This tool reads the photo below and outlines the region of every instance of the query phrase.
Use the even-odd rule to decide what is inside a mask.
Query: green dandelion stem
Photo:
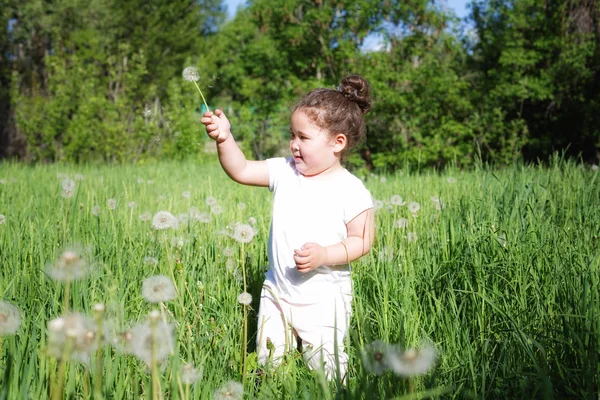
[[[243,322],[242,345],[242,382],[244,381],[246,374],[246,361],[247,357],[246,350],[247,334],[248,306],[244,305],[243,306]]]
[[[210,110],[201,90],[197,84],[196,81],[193,81],[193,82],[197,88],[202,98],[207,111],[211,111]]]
[[[71,280],[67,279],[65,283],[63,297],[63,313],[67,313],[69,310],[70,294],[71,284]]]
[[[155,400],[159,398],[159,382],[157,356],[157,320],[151,320],[151,384],[152,394],[151,399]]]

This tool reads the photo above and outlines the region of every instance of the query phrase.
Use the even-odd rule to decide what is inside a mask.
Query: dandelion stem
[[[159,398],[158,393],[158,378],[157,351],[157,321],[153,319],[151,321],[151,376],[152,399],[155,400]]]
[[[211,111],[210,110],[206,101],[201,90],[195,81],[193,81],[193,82],[197,88],[202,98],[207,111]]]
[[[71,280],[67,279],[65,283],[63,297],[63,313],[68,313],[69,309],[70,296]]]
[[[64,380],[65,373],[67,366],[68,360],[70,357],[71,350],[73,343],[73,337],[67,336],[65,347],[63,352],[59,366],[57,379],[55,385],[51,398],[53,400],[58,400],[63,398]]]
[[[244,382],[246,374],[246,365],[247,355],[246,350],[247,334],[248,306],[243,305],[243,321],[242,344],[242,382]]]
[[[97,338],[96,336],[97,343],[96,358],[94,386],[94,398],[97,400],[102,398],[102,357],[103,325],[103,318],[104,312],[97,314],[96,320],[97,324]]]

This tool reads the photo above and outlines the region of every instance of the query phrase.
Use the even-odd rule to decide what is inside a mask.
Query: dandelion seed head
[[[150,256],[146,256],[144,259],[144,264],[152,266],[154,266],[158,264],[158,262],[156,258]]]
[[[181,213],[179,214],[178,214],[177,218],[179,222],[180,223],[185,226],[186,225],[188,224],[189,220],[189,214],[187,213]]]
[[[129,203],[128,201],[128,206],[130,209],[134,209],[136,207],[136,203],[132,201],[130,201]]]
[[[202,223],[210,223],[212,219],[211,215],[208,213],[202,212],[204,213],[200,213],[196,218],[196,220]]]
[[[66,249],[60,256],[57,261],[47,267],[46,271],[51,278],[58,281],[69,281],[81,279],[88,275],[92,268],[79,250],[73,249]]]
[[[448,183],[451,184],[455,184],[457,182],[456,178],[452,177],[448,177],[447,180]]]
[[[92,353],[97,349],[97,327],[95,323],[91,318],[79,313],[72,313],[48,322],[48,354],[54,358],[61,359],[65,354],[65,347],[70,340],[71,344],[70,359],[84,364],[89,365]]]
[[[383,375],[387,370],[391,369],[393,364],[395,363],[395,359],[399,357],[400,351],[397,347],[378,340],[364,346],[366,347],[361,351],[362,355],[363,365],[366,370],[377,375]]]
[[[249,217],[248,222],[251,225],[256,225],[257,221],[255,217]]]
[[[254,230],[251,225],[245,224],[237,224],[234,229],[233,238],[237,241],[243,243],[247,243],[251,242],[255,234]]]
[[[5,301],[0,300],[0,337],[9,335],[13,335],[17,332],[21,325],[21,312],[19,308],[13,304]]]
[[[188,199],[191,197],[191,193],[189,191],[185,191],[183,192],[182,193],[182,197]]]
[[[69,178],[67,178],[62,181],[62,187],[63,191],[73,192],[75,190],[76,186],[76,185],[75,181]]]
[[[176,291],[171,279],[163,275],[156,275],[145,279],[142,284],[142,295],[147,301],[153,303],[170,301],[176,298]]]
[[[138,184],[142,184],[144,183],[144,179],[140,177],[137,178],[137,182]]]
[[[414,232],[408,232],[406,237],[408,241],[413,242],[417,241],[418,238],[416,233]]]
[[[237,266],[235,260],[231,258],[228,258],[226,262],[226,268],[228,272],[231,272],[235,270]]]
[[[195,367],[191,364],[186,364],[181,368],[181,372],[180,375],[182,383],[189,385],[193,384],[200,379],[201,375]]]
[[[228,381],[225,385],[216,390],[214,394],[214,400],[239,400],[243,399],[243,386],[241,383],[234,381]]]
[[[407,218],[400,218],[394,222],[394,225],[396,228],[403,229],[408,227],[409,221]]]
[[[222,213],[223,210],[221,205],[216,204],[212,206],[211,205],[211,210],[212,214],[218,215]]]
[[[406,204],[406,202],[404,202],[402,197],[399,195],[392,195],[390,199],[390,203],[395,206],[402,206]]]
[[[238,297],[238,302],[243,305],[247,306],[251,304],[252,300],[252,295],[246,292],[242,292]]]
[[[6,221],[6,216],[2,214],[0,214],[0,225],[4,224]]]
[[[176,229],[179,223],[178,219],[172,214],[166,211],[158,211],[154,216],[152,222],[152,227],[157,230],[163,230],[171,228]]]
[[[374,208],[375,210],[379,210],[383,208],[384,206],[384,202],[381,200],[374,200],[373,205],[374,203]]]
[[[242,202],[241,202],[237,204],[238,208],[238,209],[243,211],[244,210],[247,208],[246,203]]]
[[[599,166],[597,164],[593,164],[591,167],[591,170],[595,172],[599,170]]]
[[[191,66],[188,66],[183,70],[182,75],[185,80],[189,82],[195,82],[199,80],[199,74],[196,68]]]
[[[380,178],[380,182],[382,183],[386,183],[387,182],[387,178],[385,176],[381,176]]]
[[[107,205],[110,210],[115,210],[117,206],[117,200],[112,198],[107,200]]]
[[[7,181],[5,178],[1,178],[0,180],[0,184],[5,185],[6,185]]]
[[[69,198],[73,197],[75,191],[67,189],[63,189],[63,190],[61,194],[63,198],[69,199]]]
[[[142,221],[150,221],[148,220],[152,219],[152,215],[148,212],[147,211],[139,215],[139,219]]]
[[[409,202],[408,207],[409,211],[414,214],[418,213],[418,212],[420,209],[420,205],[418,202],[414,202],[414,201],[410,203]]]
[[[97,217],[99,216],[101,211],[100,206],[96,205],[94,205],[91,210],[92,214]]]
[[[217,204],[217,201],[215,197],[211,196],[207,196],[205,200],[207,206],[212,206]]]
[[[232,257],[234,254],[234,248],[228,246],[228,247],[223,248],[223,250],[222,252],[225,257]]]
[[[150,106],[146,105],[142,113],[144,117],[146,117],[147,118],[152,116],[153,115],[153,111]]]
[[[136,325],[129,330],[123,338],[125,343],[124,351],[134,355],[144,362],[147,366],[151,366],[152,360],[152,351],[153,345],[152,328],[150,323],[145,322]],[[156,322],[156,337],[155,341],[156,355],[156,360],[159,364],[169,357],[174,346],[173,329],[172,325],[160,320]]]
[[[398,358],[394,359],[391,367],[396,374],[407,377],[422,375],[431,369],[435,363],[437,356],[437,351],[433,344],[429,343],[424,343],[418,348],[411,348],[402,353]]]

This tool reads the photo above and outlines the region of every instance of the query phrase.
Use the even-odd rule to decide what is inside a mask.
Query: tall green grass
[[[349,338],[350,378],[345,389],[308,370],[300,354],[294,354],[278,369],[263,371],[255,366],[256,313],[267,261],[266,254],[272,196],[266,189],[243,187],[230,181],[217,165],[169,164],[88,167],[0,164],[0,214],[7,216],[0,228],[0,299],[14,303],[22,310],[23,322],[17,335],[1,338],[0,399],[49,398],[51,383],[59,363],[46,354],[48,321],[64,313],[64,286],[46,276],[46,266],[56,260],[64,248],[73,244],[91,248],[96,269],[90,277],[72,284],[68,308],[91,316],[94,303],[105,303],[107,319],[117,332],[143,320],[154,307],[141,296],[142,279],[159,274],[173,276],[179,297],[166,304],[168,318],[175,323],[176,347],[159,375],[163,398],[186,398],[178,374],[184,363],[193,363],[203,376],[189,390],[190,399],[207,399],[228,380],[241,381],[243,308],[236,299],[243,290],[241,267],[246,267],[248,288],[253,297],[248,334],[248,372],[244,380],[245,398],[400,398],[411,393],[427,393],[440,398],[597,398],[600,373],[600,256],[599,245],[600,185],[598,173],[558,159],[549,168],[518,166],[502,169],[482,167],[470,172],[455,171],[414,174],[407,172],[385,177],[368,176],[364,179],[374,198],[386,203],[376,214],[376,242],[371,253],[353,265],[354,313]],[[430,374],[409,381],[389,373],[377,377],[364,369],[360,350],[374,339],[409,347],[430,339],[439,350],[438,362]],[[150,373],[142,362],[107,345],[102,350],[102,392],[104,398],[150,398]],[[224,211],[209,223],[191,222],[176,231],[156,231],[137,217],[143,212],[165,210],[177,215],[188,212],[191,205],[210,213],[204,199],[213,195]],[[91,397],[95,374],[80,364],[68,363],[64,391],[69,398]],[[247,223],[250,217],[256,218],[257,236],[243,247],[222,232],[236,222]],[[82,175],[72,199],[62,198],[60,173]],[[395,193],[422,206],[414,218],[406,207],[388,203]],[[227,265],[226,247],[234,248],[234,269]],[[437,211],[431,196],[438,196],[446,206]],[[107,208],[109,197],[119,201],[115,211]],[[399,218],[408,218],[407,228],[395,227]],[[95,204],[102,209],[98,218],[90,211]],[[146,256],[158,260],[156,266],[145,262]]]

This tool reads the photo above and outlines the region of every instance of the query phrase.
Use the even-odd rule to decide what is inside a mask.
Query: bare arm
[[[247,160],[245,156],[235,141],[231,133],[231,127],[230,123],[222,110],[216,110],[214,114],[210,111],[205,113],[201,121],[206,126],[206,130],[209,137],[216,141],[219,160],[223,169],[232,180],[242,184],[256,186],[269,186],[269,175],[267,161],[257,161]]]
[[[294,258],[296,262],[297,267],[300,272],[308,272],[322,265],[340,265],[349,263],[368,253],[370,250],[374,240],[374,216],[373,209],[368,209],[360,214],[347,224],[348,237],[342,242],[330,246],[324,247],[314,243],[307,243],[300,249],[295,250]]]

